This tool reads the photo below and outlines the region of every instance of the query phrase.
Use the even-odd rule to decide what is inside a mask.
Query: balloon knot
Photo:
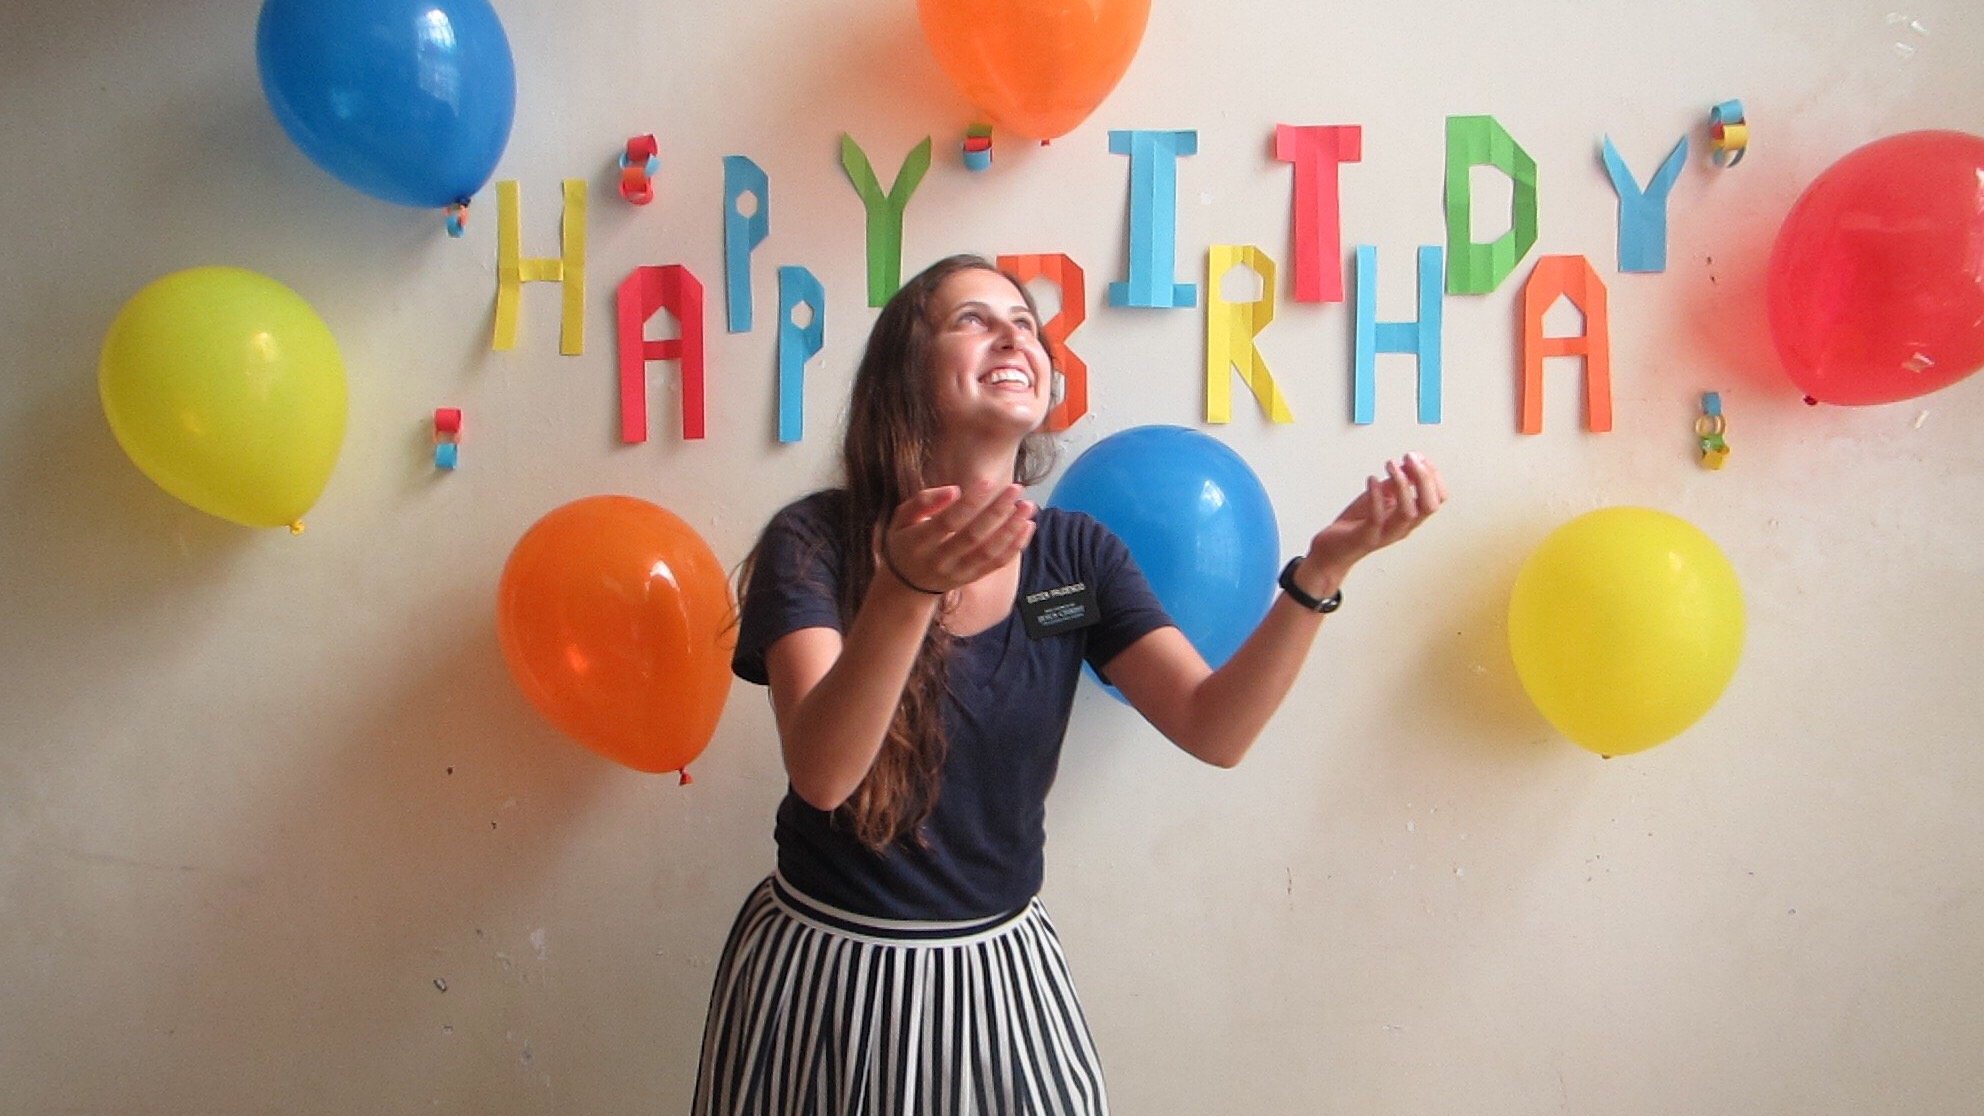
[[[300,520],[288,524],[288,529],[292,536],[298,536],[305,532],[305,524]]]
[[[678,786],[684,786],[693,783],[693,779],[687,770],[686,766],[678,770],[680,777]]]

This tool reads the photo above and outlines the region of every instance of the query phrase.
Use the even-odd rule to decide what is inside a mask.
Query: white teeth
[[[1018,383],[1029,388],[1032,386],[1031,376],[1017,370],[1007,369],[1000,369],[985,377],[984,382],[990,386],[996,386],[1003,383]]]

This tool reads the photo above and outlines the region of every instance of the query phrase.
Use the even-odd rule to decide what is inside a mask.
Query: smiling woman
[[[1322,621],[1321,607],[1360,557],[1407,534],[1445,499],[1437,472],[1415,456],[1390,464],[1284,574],[1285,593],[1226,668],[1213,672],[1174,625],[1121,541],[1090,516],[1026,501],[1023,487],[1044,478],[1051,451],[1043,436],[1052,372],[1035,307],[1019,283],[978,257],[947,258],[911,280],[883,307],[856,375],[843,449],[844,486],[807,496],[777,514],[740,571],[740,621],[733,670],[768,689],[790,787],[776,815],[777,869],[747,898],[720,961],[706,1022],[695,1113],[1107,1113],[1101,1068],[1055,931],[1037,895],[1044,875],[1045,809],[1084,662],[1111,679],[1134,707],[1189,754],[1221,767],[1238,762],[1286,692]]]
[[[1051,368],[1039,331],[1037,312],[1021,286],[1000,272],[968,267],[951,274],[936,290],[931,309],[936,332],[931,371],[943,441],[954,452],[974,453],[973,445],[983,439],[998,440],[1015,427],[1022,437],[1042,424],[1047,410]]]

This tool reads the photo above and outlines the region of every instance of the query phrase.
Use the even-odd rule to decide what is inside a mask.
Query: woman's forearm
[[[1178,743],[1194,757],[1218,767],[1232,767],[1241,760],[1291,689],[1322,624],[1323,617],[1278,595],[1265,617],[1230,660],[1204,678],[1192,693],[1187,727]]]
[[[885,573],[875,577],[831,667],[779,722],[783,758],[794,791],[815,808],[833,810],[854,793],[871,768],[902,699],[905,686],[932,619],[937,598],[908,589]]]

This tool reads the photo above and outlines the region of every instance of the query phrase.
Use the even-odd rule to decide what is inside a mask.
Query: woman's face
[[[1019,438],[1040,426],[1050,408],[1051,366],[1039,333],[1039,324],[1020,291],[1006,277],[994,271],[972,268],[949,275],[938,287],[931,301],[934,396],[941,429],[948,436],[977,432]]]

